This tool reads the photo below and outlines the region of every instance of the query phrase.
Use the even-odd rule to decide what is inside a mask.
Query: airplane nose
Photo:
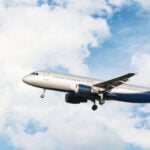
[[[34,80],[35,81],[33,77],[29,75],[26,76],[22,78],[24,79],[22,79],[24,83],[31,85],[34,84]]]
[[[22,79],[24,83],[28,83],[28,77],[26,76],[24,77],[22,78],[24,79]]]

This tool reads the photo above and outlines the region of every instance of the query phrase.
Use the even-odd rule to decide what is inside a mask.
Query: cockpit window
[[[40,75],[36,72],[30,73],[33,75],[38,75],[36,76]]]

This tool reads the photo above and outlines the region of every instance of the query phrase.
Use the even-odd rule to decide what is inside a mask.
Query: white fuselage
[[[33,75],[31,74],[23,78],[25,79],[22,80],[28,84],[41,88],[45,89],[49,89],[61,91],[72,91],[75,89],[76,85],[81,84],[87,85],[89,86],[93,86],[93,85],[98,83],[103,82],[102,80],[90,78],[77,76],[73,75],[59,73],[51,72],[38,72],[38,75]],[[120,86],[115,88],[110,92],[115,93],[133,93],[146,92],[150,91],[150,89],[148,88],[136,86],[134,85],[124,84]]]

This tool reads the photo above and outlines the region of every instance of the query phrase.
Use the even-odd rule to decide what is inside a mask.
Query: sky
[[[65,93],[61,93],[47,90],[45,99],[41,101],[40,96],[43,90],[26,85],[22,81],[22,77],[36,70],[56,71],[61,72],[92,77],[107,80],[129,72],[137,72],[136,76],[130,80],[130,83],[150,87],[150,45],[149,41],[150,37],[150,0],[0,0],[0,90],[1,97],[0,102],[0,150],[47,150],[51,149],[56,150],[100,150],[98,149],[107,150],[150,150],[150,104],[132,104],[117,102],[108,102],[93,113],[91,109],[92,103],[90,102],[77,105],[73,105],[65,103]]]

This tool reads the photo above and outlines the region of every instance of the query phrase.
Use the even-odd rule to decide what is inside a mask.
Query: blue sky
[[[1,40],[0,49],[1,53],[0,60],[1,71],[0,82],[1,91],[0,116],[1,120],[0,125],[0,150],[47,150],[51,149],[56,150],[71,150],[96,149],[111,150],[113,148],[117,150],[146,150],[150,149],[149,138],[150,140],[150,105],[139,105],[111,102],[107,103],[96,112],[91,112],[91,103],[78,105],[69,105],[64,102],[64,94],[50,91],[46,93],[46,101],[41,101],[39,97],[41,90],[23,84],[21,80],[23,76],[34,70],[51,70],[89,76],[106,80],[128,72],[138,72],[139,74],[136,79],[131,81],[132,83],[145,85],[150,87],[150,82],[149,78],[150,72],[150,46],[149,42],[150,36],[150,1],[131,0],[127,1],[123,0],[81,0],[56,0],[50,1],[42,0],[5,0],[0,2],[0,42]]]
[[[141,10],[138,5],[132,4],[134,5],[128,6],[124,6],[120,11],[116,13],[110,18],[108,18],[108,23],[110,27],[111,33],[111,37],[105,41],[104,41],[100,47],[95,48],[91,48],[91,54],[90,58],[87,59],[87,62],[91,68],[91,72],[98,71],[98,75],[99,74],[105,78],[111,77],[111,76],[113,72],[114,76],[118,74],[118,73],[122,74],[128,72],[132,72],[136,70],[131,66],[131,61],[132,57],[135,53],[142,52],[149,52],[149,49],[142,49],[142,43],[149,43],[149,39],[150,35],[148,31],[150,26],[149,27],[150,21],[148,13]],[[103,70],[105,70],[103,69],[107,69],[108,72],[101,72],[97,70]],[[132,48],[132,47],[135,43],[136,46]]]
[[[6,135],[1,135],[0,141],[1,149],[2,150],[6,149],[7,150],[15,150],[15,149],[13,145],[7,137]],[[18,150],[19,150],[19,149],[18,148]]]

